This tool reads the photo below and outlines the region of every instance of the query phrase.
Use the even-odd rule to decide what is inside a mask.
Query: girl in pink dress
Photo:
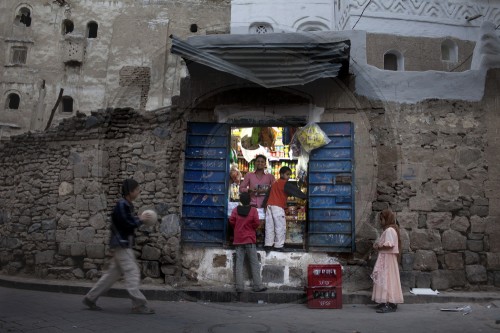
[[[274,183],[275,179],[273,175],[265,173],[267,158],[263,155],[257,155],[255,159],[255,171],[247,173],[244,177],[244,179],[240,186],[240,193],[248,192],[251,197],[251,206],[261,208],[265,197],[270,187]]]
[[[399,267],[399,260],[401,245],[399,228],[396,223],[395,215],[391,210],[385,209],[380,214],[380,223],[384,230],[379,239],[374,243],[373,248],[379,251],[378,257],[371,277],[374,282],[372,296],[372,300],[378,303],[377,308],[378,313],[396,312],[397,304],[404,303],[400,280]]]

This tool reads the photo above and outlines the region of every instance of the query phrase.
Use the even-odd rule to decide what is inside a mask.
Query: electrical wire
[[[362,17],[365,11],[370,4],[371,4],[372,0],[370,0],[365,6],[362,11],[358,19],[351,29],[354,30],[354,29]]]

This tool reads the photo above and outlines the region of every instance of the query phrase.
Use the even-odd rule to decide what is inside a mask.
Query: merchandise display
[[[280,176],[279,171],[284,166],[291,168],[292,173],[290,180],[294,185],[299,186],[301,191],[307,193],[307,188],[303,182],[298,182],[297,178],[299,158],[300,156],[294,153],[290,146],[293,135],[297,130],[293,128],[273,127],[271,128],[232,128],[231,133],[231,143],[238,143],[237,147],[232,144],[232,149],[236,151],[237,159],[237,167],[241,174],[243,180],[246,174],[255,171],[254,157],[259,154],[267,157],[267,168],[266,173],[271,173],[277,180]],[[306,214],[306,201],[292,197],[288,197],[287,204],[287,209],[285,210],[287,227],[285,245],[291,245],[295,247],[304,247],[307,217]],[[232,183],[231,187],[229,200],[233,202],[238,201],[238,189],[236,185]],[[263,225],[257,231],[257,243],[263,243],[264,231]],[[268,189],[263,188],[259,190],[264,196]],[[261,224],[265,224],[264,219]]]

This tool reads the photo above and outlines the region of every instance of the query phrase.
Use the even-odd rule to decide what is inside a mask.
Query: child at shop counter
[[[275,251],[283,251],[283,248],[286,236],[286,225],[285,210],[287,206],[287,200],[288,196],[293,196],[302,199],[306,199],[307,195],[291,183],[288,182],[292,172],[290,168],[285,166],[279,169],[280,178],[272,184],[269,194],[264,202],[264,206],[266,206],[265,240],[264,248],[268,253],[274,245]]]
[[[273,175],[265,173],[267,158],[263,155],[257,155],[255,159],[255,171],[247,173],[244,177],[244,179],[240,186],[240,193],[249,192],[251,199],[250,205],[258,208],[262,208],[262,204],[270,186],[274,183],[275,179]]]
[[[250,206],[250,195],[247,193],[242,193],[240,197],[241,205],[233,209],[229,221],[234,230],[234,241],[236,256],[235,272],[236,292],[243,292],[244,288],[243,268],[245,256],[248,256],[251,270],[254,292],[261,292],[266,290],[267,288],[263,286],[260,271],[260,265],[258,259],[256,247],[256,230],[260,225],[257,209]]]

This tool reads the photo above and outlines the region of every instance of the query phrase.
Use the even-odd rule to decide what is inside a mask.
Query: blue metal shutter
[[[226,240],[228,172],[229,166],[228,160],[229,154],[229,134],[230,128],[227,124],[207,123],[188,123],[184,171],[182,219],[182,227],[181,238],[183,242],[203,246],[222,246]]]
[[[321,128],[331,140],[330,144],[314,150],[310,153],[308,180],[308,194],[309,198],[308,207],[308,247],[309,251],[333,252],[354,252],[355,248],[354,187],[354,152],[353,147],[354,139],[353,124],[348,122],[340,123],[318,123]]]

